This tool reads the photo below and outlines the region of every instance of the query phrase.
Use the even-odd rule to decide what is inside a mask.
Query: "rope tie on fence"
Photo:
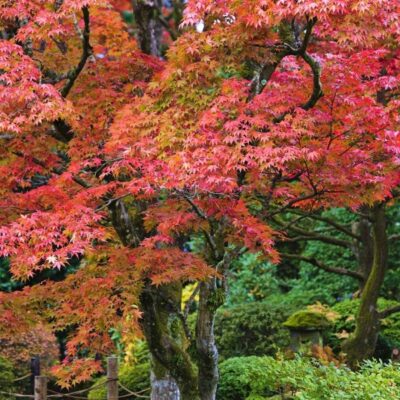
[[[62,397],[69,398],[82,400],[86,400],[88,399],[87,397],[72,395],[68,393],[63,394],[55,392],[51,390],[48,391],[57,394],[57,398],[64,398]],[[53,396],[47,396],[47,398],[51,397]],[[92,400],[94,400],[93,398]]]
[[[13,393],[0,391],[0,394],[4,394],[9,396],[13,396],[19,398],[34,398],[34,395],[30,395],[17,393]]]
[[[13,382],[18,382],[31,377],[31,373],[29,373],[21,377],[19,377],[14,379]]]
[[[134,396],[138,398],[144,398],[149,399],[150,397],[146,395],[143,395],[141,394],[148,391],[152,389],[148,388],[144,389],[138,392],[134,392],[125,387],[121,382],[118,382],[118,384],[122,389],[128,393],[128,395],[120,396],[119,397],[119,398],[123,398],[131,396]]]
[[[48,389],[49,392],[54,394],[45,396],[48,398],[70,398],[80,400],[87,400],[87,397],[77,396],[78,394],[82,394],[91,391],[92,389],[104,386],[111,381],[119,381],[115,378],[113,379],[108,379],[101,383],[99,383],[88,388],[73,392],[66,393],[62,393],[58,392]],[[122,384],[123,383],[118,382],[118,385],[128,393],[117,398],[121,399],[132,397],[148,399],[151,397],[142,394],[152,389],[147,388],[137,392],[132,391]],[[33,398],[36,396],[26,394],[6,392],[0,391],[0,394],[4,394],[9,396],[13,396],[17,398]],[[102,398],[97,400],[103,400]]]
[[[74,392],[64,393],[56,392],[52,390],[47,390],[52,393],[54,393],[52,395],[48,395],[47,398],[55,398],[66,397],[70,397],[74,395],[82,394],[90,391],[96,388],[103,386],[105,386],[108,382],[118,380],[116,379],[106,379],[105,381],[101,382],[98,383],[88,388],[80,390]]]
[[[18,382],[30,377],[34,378],[34,395],[1,391],[0,394],[5,395],[19,399],[33,399],[37,400],[60,399],[65,398],[79,400],[88,400],[88,397],[80,396],[97,388],[107,386],[107,400],[115,400],[131,398],[136,398],[149,399],[150,395],[144,394],[152,389],[148,388],[135,392],[130,390],[119,381],[118,376],[118,363],[117,358],[114,356],[107,359],[107,375],[106,379],[95,384],[88,388],[66,393],[62,393],[54,391],[48,388],[47,377],[45,376],[36,375],[34,370],[31,374],[28,374],[14,379],[13,382]],[[121,396],[118,393],[118,386],[127,393]],[[100,399],[90,399],[93,400],[104,400],[104,398]],[[53,394],[48,395],[48,392]]]

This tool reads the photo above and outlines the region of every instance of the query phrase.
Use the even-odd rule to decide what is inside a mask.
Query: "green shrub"
[[[102,400],[107,398],[106,385],[105,387],[106,378],[107,377],[103,376],[94,381],[94,384],[92,388],[88,393],[88,400]]]
[[[131,361],[120,366],[118,376],[120,383],[132,392],[140,392],[146,389],[150,388],[150,369],[149,352],[146,343],[139,340],[138,342],[134,343],[130,352],[129,357]],[[106,400],[106,387],[102,384],[106,382],[106,377],[99,377],[94,383],[93,387],[88,394],[88,400]]]
[[[223,400],[241,400],[247,399],[250,394],[252,394],[253,386],[256,381],[261,390],[253,394],[259,396],[274,394],[271,390],[273,383],[270,379],[272,375],[275,359],[268,357],[261,357],[252,356],[248,357],[237,357],[228,359],[220,364],[220,380],[218,386],[217,398]]]
[[[215,337],[221,360],[224,359],[237,356],[262,355],[271,355],[275,354],[277,350],[288,345],[289,341],[289,337],[288,330],[283,327],[282,324],[286,317],[280,310],[273,309],[265,302],[255,302],[218,310],[215,322]]]
[[[331,308],[341,316],[334,322],[334,324],[328,338],[328,344],[337,351],[339,350],[341,341],[336,335],[344,332],[349,334],[355,330],[355,319],[360,303],[360,299],[350,299],[337,303]],[[400,313],[394,313],[381,321],[381,330],[378,339],[377,347],[375,355],[376,358],[389,359],[392,347],[400,347]],[[399,304],[396,301],[379,298],[378,303],[378,310],[381,311]]]
[[[5,358],[0,356],[0,390],[4,392],[14,392],[14,380],[15,378],[12,364]],[[9,400],[13,399],[13,397],[0,393],[0,400]]]
[[[140,392],[150,387],[150,365],[151,364],[148,362],[133,365],[123,364],[119,370],[119,380],[123,386],[133,392]],[[107,398],[106,393],[106,389],[105,385],[101,385],[106,382],[106,377],[101,377],[95,381],[93,387],[94,387],[88,394],[88,400],[102,400]]]
[[[338,368],[333,365],[323,366],[308,358],[298,358],[291,360],[279,360],[269,357],[237,357],[222,362],[220,366],[221,377],[219,383],[217,396],[218,400],[251,400],[274,399],[329,400],[389,400],[400,398],[400,367],[393,364],[385,364],[371,361],[365,364],[359,372],[354,372],[345,367]]]

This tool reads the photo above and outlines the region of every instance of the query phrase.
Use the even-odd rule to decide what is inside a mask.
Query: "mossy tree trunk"
[[[360,238],[354,242],[353,251],[358,263],[358,270],[364,278],[359,280],[359,286],[360,294],[363,290],[370,274],[374,258],[374,243],[372,230],[373,228],[372,224],[367,215],[371,212],[369,207],[364,207],[360,210],[362,214],[357,222],[353,223],[352,227],[352,231]]]
[[[378,336],[380,322],[377,307],[377,302],[379,294],[384,278],[387,266],[388,251],[385,210],[385,203],[380,203],[371,209],[371,215],[373,234],[373,261],[372,266],[361,295],[360,307],[356,319],[356,328],[354,334],[343,344],[343,350],[346,352],[349,365],[353,368],[357,368],[360,362],[372,356],[374,353]]]
[[[196,400],[200,399],[197,383],[197,372],[187,351],[189,343],[183,321],[180,314],[182,287],[180,283],[169,284],[156,287],[148,283],[144,288],[141,296],[142,324],[143,329],[152,357],[152,400]]]
[[[142,325],[152,359],[151,384],[152,385],[151,398],[155,400],[194,400],[199,399],[197,384],[197,373],[193,366],[187,351],[189,345],[184,324],[180,314],[181,306],[182,286],[179,282],[164,285],[157,287],[145,281],[141,297]],[[124,245],[130,247],[136,247],[146,236],[146,232],[143,226],[142,214],[145,209],[145,205],[137,203],[127,205],[122,199],[110,205],[111,218],[114,227]],[[135,212],[129,213],[131,207],[135,207]]]
[[[160,376],[156,376],[152,370],[151,375],[151,386],[152,388],[151,393],[150,400],[181,400],[179,388],[176,382],[170,375],[167,370],[164,369],[164,373]],[[153,370],[156,369],[161,372],[161,366],[155,368],[154,365],[156,362],[154,359],[152,362],[153,365]]]
[[[219,377],[218,368],[218,351],[215,343],[214,330],[214,322],[217,309],[223,304],[225,295],[223,288],[218,288],[216,279],[212,279],[200,283],[199,302],[199,306],[196,327],[196,344],[198,360],[198,384],[201,400],[215,400],[216,396],[216,391]]]

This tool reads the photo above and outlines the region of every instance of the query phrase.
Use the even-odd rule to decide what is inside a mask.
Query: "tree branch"
[[[293,225],[287,225],[286,228],[300,235],[296,237],[289,237],[281,241],[284,242],[293,242],[309,240],[318,241],[338,246],[346,248],[352,248],[352,242],[330,236],[323,235],[315,232],[305,230],[300,228]],[[284,225],[283,222],[276,218],[273,218],[273,221],[282,227]]]
[[[83,6],[82,10],[84,22],[84,29],[82,33],[82,53],[81,58],[77,66],[68,73],[68,80],[64,87],[62,88],[60,92],[63,97],[66,97],[72,88],[76,80],[83,69],[85,65],[87,60],[92,53],[92,49],[90,43],[90,19],[89,10],[88,6]]]
[[[344,225],[340,224],[333,220],[329,218],[320,216],[313,214],[308,214],[298,210],[290,210],[290,214],[291,213],[302,216],[305,218],[308,218],[327,223],[329,225],[330,225],[339,231],[357,240],[361,240],[361,237],[345,227]]]
[[[209,219],[205,214],[194,202],[188,195],[181,192],[178,192],[191,206],[195,213],[202,219],[206,220],[212,229],[211,223]],[[218,260],[218,248],[215,242],[213,237],[208,231],[204,230],[203,231],[206,239],[210,246],[213,253],[214,258]]]
[[[281,253],[280,255],[284,258],[297,260],[306,262],[313,265],[318,268],[327,272],[334,273],[339,275],[348,276],[356,279],[361,282],[365,282],[365,277],[359,272],[346,269],[347,268],[333,267],[329,266],[321,262],[314,257],[309,257],[295,254]]]
[[[78,176],[74,175],[73,174],[72,179],[73,181],[81,186],[86,189],[91,188],[91,184],[87,182],[83,179]],[[34,164],[38,165],[45,169],[49,169],[48,168],[44,162],[35,157],[31,157],[31,161],[32,160]],[[52,167],[51,172],[57,175],[61,175],[64,171],[61,169],[53,168]],[[19,157],[25,158],[24,154],[18,151],[15,151],[12,153]]]
[[[321,80],[321,69],[320,64],[305,51],[300,55],[303,59],[310,67],[312,71],[313,75],[313,90],[311,95],[309,99],[305,104],[301,106],[304,110],[308,110],[315,106],[317,102],[323,95]]]
[[[319,195],[323,194],[325,192],[323,191],[314,191],[312,193],[295,198],[289,201],[284,205],[278,209],[264,215],[264,218],[270,218],[281,213],[296,204],[300,202],[312,199]]]
[[[288,242],[309,241],[317,241],[341,247],[349,248],[352,246],[349,242],[321,235],[315,235],[309,234],[311,235],[302,235],[294,237],[290,237],[280,240],[276,241],[284,243]]]
[[[15,135],[11,133],[3,133],[5,134],[0,134],[0,140],[11,140],[15,138]]]
[[[382,319],[387,317],[397,312],[400,312],[400,304],[395,306],[394,306],[384,310],[378,313],[379,319]]]

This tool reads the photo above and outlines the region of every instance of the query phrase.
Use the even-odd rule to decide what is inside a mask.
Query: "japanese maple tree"
[[[46,269],[66,268],[72,259],[80,259],[80,269],[60,282],[47,282],[15,293],[1,295],[1,323],[11,332],[38,318],[51,321],[55,329],[73,328],[68,346],[68,359],[56,373],[65,382],[78,382],[101,368],[98,362],[76,358],[83,353],[108,353],[112,347],[108,329],[117,327],[127,336],[144,333],[156,368],[155,380],[172,380],[183,399],[214,399],[218,377],[218,356],[213,333],[214,314],[224,299],[225,277],[232,259],[247,250],[259,253],[273,261],[278,261],[270,219],[291,207],[312,210],[334,205],[354,208],[369,204],[377,215],[398,184],[399,121],[398,117],[400,6],[396,0],[341,0],[189,1],[184,12],[181,36],[171,46],[164,61],[140,52],[110,2],[91,0],[0,1],[1,53],[0,119],[1,157],[1,206],[0,255],[9,257],[15,278],[26,280]],[[180,304],[182,284],[189,280],[199,281],[199,305],[195,339],[188,332]],[[185,251],[184,243],[191,236],[204,238],[198,252]],[[194,360],[188,350],[192,338],[198,355]],[[32,310],[26,318],[18,311],[29,304]],[[153,398],[159,398],[157,386],[153,386]],[[205,30],[193,29],[201,23]]]

